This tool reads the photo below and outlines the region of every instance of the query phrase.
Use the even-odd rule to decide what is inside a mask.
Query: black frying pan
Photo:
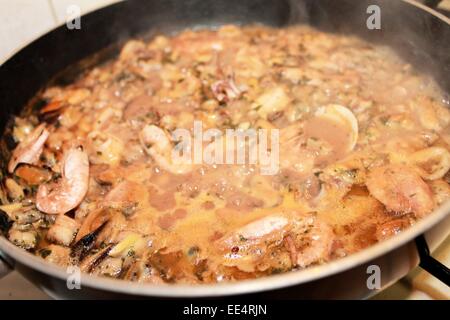
[[[4,132],[12,116],[20,113],[28,105],[39,107],[39,101],[32,98],[50,82],[67,83],[82,69],[114,55],[122,42],[132,37],[147,37],[159,32],[170,33],[187,27],[212,26],[228,23],[248,24],[259,23],[280,27],[297,23],[310,24],[325,31],[358,35],[373,43],[389,45],[421,71],[432,75],[447,95],[450,91],[450,25],[448,19],[408,0],[227,0],[130,0],[100,10],[81,18],[81,30],[69,30],[65,25],[58,28],[25,47],[0,67],[0,131]],[[376,293],[367,287],[367,265],[377,264],[381,267],[383,287],[399,279],[418,263],[418,255],[413,240],[425,231],[432,248],[450,232],[449,205],[444,206],[409,230],[394,238],[346,258],[321,266],[301,271],[231,284],[190,286],[167,286],[145,285],[83,275],[82,279],[82,290],[68,290],[66,284],[67,272],[17,248],[0,235],[0,247],[4,260],[55,296],[74,297],[112,297],[128,295],[173,297],[216,296],[262,292],[271,296],[305,297],[360,298]],[[381,12],[381,30],[369,30],[366,25],[368,5],[379,5]],[[7,154],[8,143],[2,142],[1,151]],[[0,167],[5,168],[3,157]],[[0,274],[4,265],[0,262]]]

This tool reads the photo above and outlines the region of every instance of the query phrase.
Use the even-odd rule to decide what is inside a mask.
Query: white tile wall
[[[49,4],[47,0],[0,0],[0,62],[10,55],[25,44],[54,27],[55,21]]]
[[[67,7],[71,5],[78,5],[83,13],[89,12],[96,9],[121,0],[0,0],[0,64],[8,58],[27,43],[66,21]]]

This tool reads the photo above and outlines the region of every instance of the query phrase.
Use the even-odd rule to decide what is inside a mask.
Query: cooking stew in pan
[[[40,98],[45,102],[40,110],[14,118],[7,173],[2,182],[0,214],[3,228],[11,242],[55,264],[79,266],[83,272],[134,281],[156,283],[207,283],[239,280],[305,268],[343,257],[397,234],[428,214],[449,198],[450,139],[448,103],[431,77],[421,74],[387,47],[375,45],[351,36],[330,34],[305,26],[282,28],[226,25],[217,29],[186,30],[171,36],[159,35],[148,41],[130,40],[123,47],[118,57],[88,70],[69,85],[48,87]],[[258,144],[250,135],[239,141],[239,133],[258,133]],[[185,156],[188,161],[175,161],[174,155],[177,151]],[[260,157],[251,163],[251,152],[255,147]],[[264,133],[267,141],[263,154],[260,133]],[[207,152],[217,161],[207,161]],[[250,151],[239,159],[241,150]]]

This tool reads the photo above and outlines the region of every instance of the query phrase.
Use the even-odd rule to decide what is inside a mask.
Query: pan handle
[[[415,239],[415,241],[419,255],[420,261],[419,266],[426,271],[450,287],[450,269],[432,257],[430,253],[428,245],[424,236],[421,235]]]
[[[0,279],[7,275],[9,273],[13,270],[13,265],[14,265],[12,261],[4,256],[0,250]]]

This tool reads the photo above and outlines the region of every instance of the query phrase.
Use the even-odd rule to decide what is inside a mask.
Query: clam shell
[[[352,111],[345,107],[337,104],[332,104],[320,108],[316,111],[315,116],[318,117],[324,117],[330,120],[335,121],[340,124],[348,127],[350,132],[348,146],[348,152],[354,149],[358,139],[358,122],[355,116]]]

